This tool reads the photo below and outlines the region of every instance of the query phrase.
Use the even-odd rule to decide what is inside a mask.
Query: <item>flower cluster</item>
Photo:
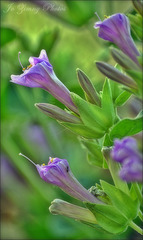
[[[111,158],[117,162],[121,163],[122,167],[119,174],[122,180],[129,182],[133,182],[135,181],[142,182],[143,178],[142,169],[143,171],[143,160],[141,155],[138,150],[137,145],[137,143],[135,139],[131,137],[126,137],[120,140],[116,139],[114,142],[114,146],[111,152]]]
[[[41,88],[47,91],[67,107],[69,109],[65,111],[58,107],[48,103],[38,103],[34,105],[48,116],[52,117],[81,137],[81,143],[88,151],[88,158],[90,163],[101,168],[108,168],[115,184],[115,187],[103,181],[93,187],[89,190],[85,189],[74,176],[66,159],[54,158],[49,158],[48,165],[42,164],[43,165],[36,164],[26,157],[30,161],[35,165],[40,176],[45,182],[57,186],[69,195],[83,202],[87,208],[82,208],[59,199],[55,199],[49,209],[51,213],[64,215],[81,221],[85,223],[98,224],[102,228],[112,233],[120,233],[126,230],[128,224],[128,219],[132,220],[137,216],[138,208],[136,202],[132,200],[127,182],[142,182],[143,178],[142,171],[143,160],[135,139],[131,137],[126,137],[120,140],[116,138],[121,128],[126,130],[122,134],[122,136],[135,134],[139,132],[140,127],[133,129],[136,123],[140,123],[140,118],[121,120],[116,113],[116,108],[125,103],[132,93],[137,93],[141,88],[140,77],[141,67],[138,56],[140,55],[135,45],[130,33],[130,27],[128,19],[124,14],[117,13],[95,24],[95,28],[99,28],[99,32],[98,36],[113,43],[119,47],[119,49],[112,49],[112,54],[114,58],[124,69],[133,70],[132,75],[127,75],[107,63],[101,62],[96,63],[99,70],[109,78],[126,86],[124,90],[118,88],[118,85],[110,86],[110,80],[106,78],[101,94],[98,93],[89,78],[79,69],[77,69],[77,75],[80,85],[84,92],[86,100],[83,99],[75,93],[71,93],[63,83],[56,76],[50,63],[45,50],[41,50],[39,57],[29,57],[30,65],[24,69],[22,65],[23,73],[20,75],[11,75],[11,82],[28,87],[37,88]],[[140,229],[135,227],[134,223],[129,225],[140,233]],[[137,195],[141,196],[140,189],[138,186]],[[118,168],[121,164],[121,168],[118,176]],[[115,138],[113,149],[112,143]],[[125,207],[126,202],[130,205]],[[126,90],[130,91],[127,94]]]

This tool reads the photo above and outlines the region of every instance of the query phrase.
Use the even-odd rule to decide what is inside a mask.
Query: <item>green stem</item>
[[[109,159],[108,164],[109,162],[108,166],[112,177],[114,182],[115,186],[126,193],[129,194],[129,189],[127,183],[122,181],[118,175],[119,173],[120,168],[118,163],[117,163],[111,159]]]
[[[140,209],[138,215],[141,220],[143,221],[143,214],[141,210]]]
[[[140,234],[143,235],[143,230],[137,225],[132,221],[129,225],[130,227]]]
[[[103,151],[104,156],[107,161],[107,162],[109,169],[111,175],[113,180],[116,187],[124,192],[129,195],[130,194],[129,189],[127,183],[121,180],[119,176],[119,172],[120,168],[119,164],[111,159],[110,156],[110,149],[108,148],[104,148]]]
[[[142,201],[142,195],[141,191],[137,182],[136,182],[132,184],[138,198],[141,203]]]

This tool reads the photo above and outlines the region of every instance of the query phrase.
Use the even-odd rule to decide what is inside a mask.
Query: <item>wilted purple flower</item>
[[[114,146],[111,152],[111,157],[116,161],[122,163],[126,157],[127,158],[130,155],[136,155],[137,153],[137,144],[135,139],[130,137],[126,137],[120,140],[118,139],[117,138],[114,142]]]
[[[21,85],[34,88],[37,87],[42,88],[47,91],[57,99],[73,111],[78,113],[78,111],[72,100],[70,96],[70,92],[67,88],[56,76],[50,63],[45,50],[41,50],[39,57],[30,57],[29,59],[30,65],[26,68],[28,69],[23,68],[24,72],[20,75],[11,75],[11,82]]]
[[[128,18],[123,14],[117,13],[107,18],[103,21],[96,22],[94,28],[99,28],[99,31],[98,36],[103,39],[114,43],[115,44],[126,54],[133,60],[136,62],[138,62],[136,57],[140,55],[135,45],[130,33],[130,26]]]
[[[139,156],[132,155],[134,156],[130,156],[124,160],[121,171],[120,171],[119,175],[122,180],[129,182],[135,182],[133,181],[142,182],[143,180],[143,162],[141,158],[141,156],[137,155]]]
[[[41,178],[45,181],[51,184],[55,185],[59,187],[65,192],[73,197],[74,197],[82,201],[86,201],[94,203],[100,203],[102,202],[95,197],[86,189],[80,184],[74,176],[71,171],[68,163],[66,159],[53,158],[49,158],[49,161],[47,165],[43,164],[43,165],[36,164],[26,157],[29,160],[35,165],[38,171]],[[20,154],[21,155],[25,157],[24,155]]]
[[[121,179],[128,182],[132,182],[136,181],[141,182],[143,179],[142,171],[143,169],[143,160],[141,155],[138,150],[137,145],[137,143],[135,139],[131,137],[126,137],[120,140],[116,139],[114,143],[114,146],[111,152],[111,155],[112,159],[122,164],[121,171],[120,169],[119,175]]]

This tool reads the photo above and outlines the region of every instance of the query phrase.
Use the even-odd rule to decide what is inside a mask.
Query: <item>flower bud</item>
[[[120,64],[120,65],[126,69],[130,69],[138,71],[139,70],[141,70],[141,68],[125,54],[121,51],[115,48],[111,48],[111,53],[116,62]]]
[[[50,117],[51,117],[57,120],[67,122],[73,123],[77,124],[82,123],[80,119],[81,118],[76,117],[76,116],[69,113],[54,105],[46,103],[36,103],[35,106],[42,112]]]
[[[117,69],[111,65],[103,62],[96,62],[96,65],[97,67],[100,71],[101,72],[110,79],[111,79],[126,86],[130,88],[137,89],[137,84],[134,82],[132,78],[122,73]]]
[[[57,214],[65,216],[72,218],[76,220],[83,221],[88,223],[97,224],[97,223],[96,219],[92,212],[85,208],[77,206],[78,205],[71,204],[65,201],[59,199],[55,199],[51,204],[51,207],[50,205],[49,209],[52,214],[58,215]]]
[[[77,69],[77,74],[79,82],[81,86],[86,94],[86,95],[90,102],[96,104],[100,106],[101,105],[99,96],[94,87],[92,83],[89,79],[84,72],[79,69]]]

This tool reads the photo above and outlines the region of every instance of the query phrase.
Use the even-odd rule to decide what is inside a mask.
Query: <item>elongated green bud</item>
[[[35,106],[41,111],[48,116],[54,118],[54,119],[66,122],[68,122],[77,124],[81,123],[81,122],[80,118],[77,117],[69,113],[54,105],[46,103],[36,103]]]
[[[137,89],[137,86],[133,79],[126,75],[122,73],[111,65],[103,62],[96,62],[96,65],[97,67],[100,71],[102,73],[110,79],[111,79],[126,86],[130,88]]]
[[[51,207],[50,205],[49,209],[52,214],[58,215],[57,214],[69,217],[74,219],[77,220],[83,221],[88,223],[97,224],[96,218],[95,217],[92,212],[85,208],[77,206],[78,205],[71,204],[65,201],[59,199],[55,199],[51,204]]]
[[[116,62],[122,66],[123,68],[128,69],[137,70],[137,71],[142,69],[134,62],[134,61],[121,51],[115,48],[111,48],[111,53]]]
[[[87,98],[90,102],[100,106],[100,99],[98,94],[92,83],[84,72],[79,69],[77,69],[77,75],[79,82],[81,86],[84,91]]]

